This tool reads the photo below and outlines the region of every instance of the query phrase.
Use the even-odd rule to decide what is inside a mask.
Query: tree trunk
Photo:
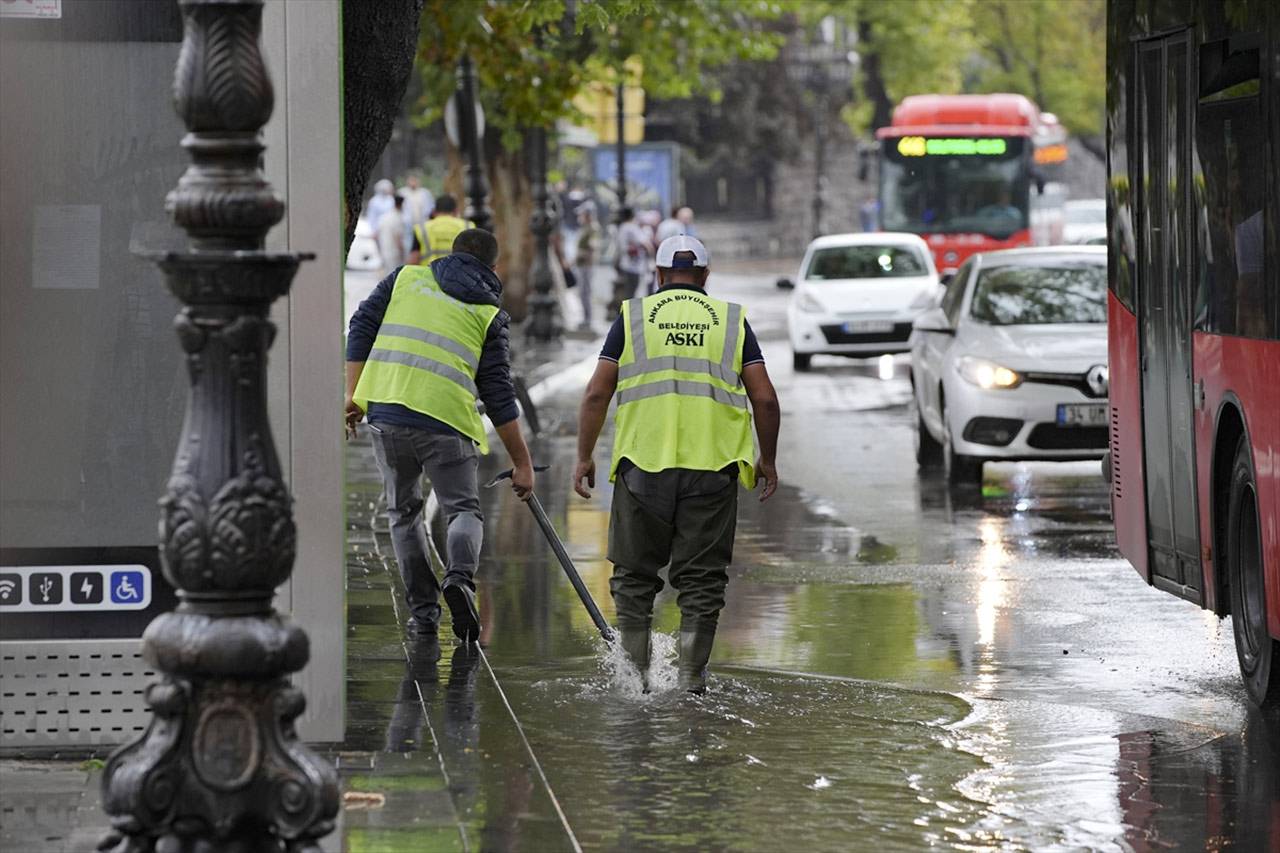
[[[871,125],[873,131],[889,125],[892,119],[893,104],[888,94],[882,71],[878,53],[873,49],[862,54],[863,93],[873,106]],[[858,23],[859,43],[863,45],[874,45],[874,39],[871,24],[865,20]]]
[[[344,252],[349,248],[360,213],[369,176],[389,141],[413,67],[419,35],[419,20],[425,0],[343,0],[344,154],[345,235]]]
[[[533,209],[531,187],[522,150],[508,151],[495,141],[485,140],[485,170],[491,186],[489,203],[493,213],[493,230],[500,249],[496,270],[503,284],[502,306],[518,323],[527,315],[528,271],[532,260],[533,244],[530,221]],[[464,159],[461,152],[450,144],[447,149],[448,170],[443,180],[444,190],[458,199],[460,209],[466,206]]]

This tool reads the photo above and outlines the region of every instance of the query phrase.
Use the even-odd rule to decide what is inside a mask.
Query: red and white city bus
[[[1110,0],[1108,20],[1109,269],[1110,457],[1111,503],[1120,551],[1148,582],[1222,616],[1231,615],[1240,666],[1249,695],[1260,705],[1280,705],[1280,287],[1280,239],[1280,4],[1270,0]]]
[[[1064,190],[1054,178],[1067,159],[1066,134],[1054,115],[1042,112],[1025,96],[1012,94],[982,95],[920,95],[904,98],[894,111],[891,124],[877,131],[880,148],[879,226],[885,231],[903,231],[921,235],[931,248],[940,272],[953,272],[973,253],[1032,245],[1051,245],[1062,241]]]

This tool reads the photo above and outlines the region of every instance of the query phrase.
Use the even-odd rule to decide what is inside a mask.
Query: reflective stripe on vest
[[[391,298],[353,396],[356,402],[367,410],[370,403],[396,403],[446,423],[477,443],[482,452],[488,452],[486,434],[477,411],[475,376],[490,324],[499,311],[496,306],[465,303],[442,291],[428,266],[404,266],[394,282]]]
[[[741,383],[743,314],[741,306],[714,299],[699,291],[675,289],[625,302],[625,342],[619,364],[617,393],[617,424],[611,476],[624,456],[643,470],[652,471],[680,468],[715,471],[737,462],[743,485],[754,486],[754,447],[748,398]]]
[[[476,397],[477,391],[472,378],[453,367],[423,356],[399,351],[374,348],[369,354],[368,360],[399,364],[443,377],[460,386],[470,394]]]

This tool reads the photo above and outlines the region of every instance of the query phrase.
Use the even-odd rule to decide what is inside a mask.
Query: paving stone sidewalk
[[[509,848],[508,840],[525,834],[520,825],[529,822],[549,826],[557,821],[553,805],[526,764],[517,761],[508,766],[486,761],[486,755],[520,756],[519,732],[513,721],[485,719],[483,752],[478,709],[499,685],[477,652],[456,645],[446,626],[437,641],[411,640],[404,633],[403,590],[392,552],[383,509],[380,480],[366,434],[346,445],[347,717],[344,743],[320,748],[339,771],[343,794],[338,829],[323,842],[324,850],[361,852],[502,850]],[[100,801],[102,755],[0,760],[0,849],[36,853],[94,850],[108,826]],[[527,345],[520,326],[512,330],[517,370],[531,387],[598,351],[598,336],[574,335],[554,347]],[[496,789],[481,778],[503,777],[526,797],[507,819],[493,820],[500,804],[486,802],[486,792]]]

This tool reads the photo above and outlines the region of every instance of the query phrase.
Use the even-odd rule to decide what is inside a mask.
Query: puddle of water
[[[951,695],[889,689],[875,685],[737,670],[712,672],[709,693],[698,698],[674,691],[674,637],[658,634],[651,694],[641,694],[638,675],[617,650],[601,651],[600,673],[585,675],[566,661],[559,672],[528,680],[524,668],[499,673],[579,839],[587,850],[661,849],[665,851],[735,849],[846,849],[851,839],[866,838],[868,850],[911,850],[963,840],[974,849],[998,849],[1000,840],[978,827],[987,807],[958,793],[956,785],[983,765],[980,758],[961,748],[947,726],[967,716],[970,706]]]

